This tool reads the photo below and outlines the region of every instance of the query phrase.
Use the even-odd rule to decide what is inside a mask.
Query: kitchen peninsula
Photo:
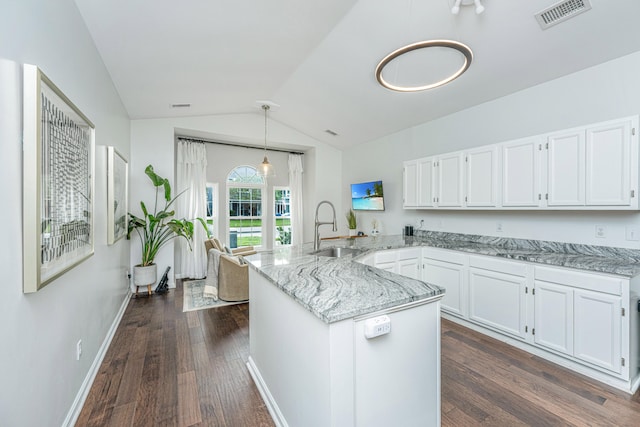
[[[249,367],[275,417],[293,425],[371,425],[399,414],[394,405],[416,398],[412,386],[424,384],[431,367],[439,368],[439,344],[435,359],[406,359],[409,351],[401,350],[402,358],[362,365],[354,363],[361,351],[375,350],[404,330],[390,313],[392,333],[368,340],[362,335],[366,320],[394,307],[403,308],[437,307],[429,300],[433,298],[444,317],[632,394],[637,390],[640,382],[639,353],[640,251],[631,249],[425,231],[420,230],[415,237],[383,236],[330,242],[331,246],[351,248],[357,252],[335,259],[327,247],[314,255],[310,247],[280,249],[251,257],[251,356]],[[423,329],[424,321],[411,319],[407,323],[415,326],[405,339],[412,342],[417,337],[440,341],[430,327]],[[410,381],[401,387],[381,387],[374,383],[376,379],[395,378],[409,374]],[[431,405],[440,398],[423,390],[421,403]],[[308,413],[314,414],[311,424],[298,417]],[[374,416],[361,423],[369,409],[373,407]],[[417,354],[424,349],[418,347],[409,353]],[[360,388],[360,380],[372,381]],[[435,312],[424,316],[432,321]],[[368,409],[358,413],[359,404]]]
[[[440,300],[444,292],[441,288],[353,261],[357,253],[340,254],[322,253],[314,254],[311,245],[299,247],[279,249],[250,256],[250,350],[249,369],[277,425],[304,426],[437,426],[440,422]],[[359,248],[368,252],[371,246]]]

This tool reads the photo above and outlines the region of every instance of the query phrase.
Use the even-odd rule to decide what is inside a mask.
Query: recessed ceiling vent
[[[583,12],[585,12],[591,9],[591,5],[589,0],[564,0],[549,7],[536,14],[535,16],[540,26],[543,30],[567,20]]]
[[[189,103],[177,103],[173,104],[170,104],[170,107],[173,108],[190,108],[191,106],[191,104]]]
[[[329,129],[326,129],[325,132],[330,135],[335,136],[339,135],[335,132]]]

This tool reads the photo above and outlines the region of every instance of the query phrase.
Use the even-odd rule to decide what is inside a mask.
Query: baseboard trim
[[[88,372],[61,427],[73,427],[77,421],[86,399],[97,374],[116,331],[118,326],[131,299],[131,292],[128,292],[108,332]]]
[[[250,374],[253,379],[255,384],[258,389],[261,396],[267,407],[272,419],[277,427],[289,427],[284,417],[269,390],[251,356],[249,356],[247,366]]]

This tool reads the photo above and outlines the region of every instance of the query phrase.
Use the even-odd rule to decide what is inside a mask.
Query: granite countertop
[[[313,255],[312,243],[297,247],[290,247],[263,252],[246,257],[252,267],[309,311],[325,322],[330,323],[425,299],[441,297],[445,290],[437,286],[355,262],[353,254],[337,258]],[[333,244],[329,246],[345,246],[340,244]]]
[[[381,236],[323,242],[322,248],[345,246],[361,249],[361,253],[338,258],[314,255],[311,244],[262,252],[246,258],[255,269],[308,310],[327,323],[331,323],[407,303],[443,295],[444,290],[434,285],[395,274],[356,262],[358,258],[375,251],[413,247],[432,247],[561,267],[565,267],[630,277],[640,274],[640,250],[532,240],[499,238],[494,237],[425,231],[418,230],[414,237],[390,236]]]

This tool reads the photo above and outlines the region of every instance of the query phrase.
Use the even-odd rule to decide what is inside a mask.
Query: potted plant
[[[357,225],[356,216],[353,210],[351,208],[350,210],[346,215],[347,223],[348,221],[349,235],[351,237],[357,235],[356,231]]]
[[[142,250],[142,262],[134,267],[134,285],[139,286],[149,286],[155,282],[157,277],[157,268],[154,260],[159,250],[167,243],[177,237],[183,237],[187,242],[190,249],[194,230],[194,224],[192,220],[173,218],[176,212],[170,209],[173,203],[182,193],[178,194],[174,199],[171,195],[171,186],[168,180],[156,174],[151,164],[145,168],[145,173],[151,181],[155,188],[155,201],[153,211],[149,211],[144,202],[140,202],[143,216],[139,217],[129,213],[129,218],[127,238],[130,239],[133,231],[137,233],[140,239]],[[165,205],[159,208],[159,194],[161,190]],[[209,234],[205,221],[201,218],[196,218],[202,225]]]

